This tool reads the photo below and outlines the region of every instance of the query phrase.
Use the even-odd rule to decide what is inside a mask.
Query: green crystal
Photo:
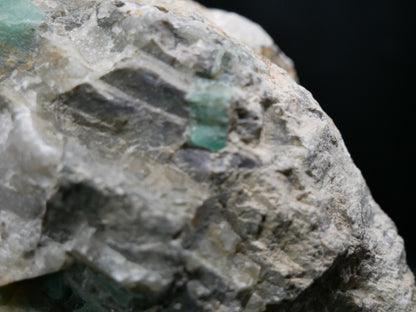
[[[28,0],[0,0],[0,42],[5,42],[19,49],[27,49],[30,44],[36,29],[43,19],[45,15],[37,7]]]
[[[189,122],[187,140],[189,145],[206,148],[210,150],[217,151],[225,147],[227,142],[229,119],[229,107],[232,97],[232,88],[222,83],[207,79],[199,78],[196,79],[192,88],[188,94],[187,99],[190,104]]]
[[[58,273],[59,274],[54,274],[48,275],[43,279],[39,282],[39,286],[48,297],[54,300],[61,300],[65,298],[68,294],[70,291],[69,287],[67,286],[63,277],[63,275]]]

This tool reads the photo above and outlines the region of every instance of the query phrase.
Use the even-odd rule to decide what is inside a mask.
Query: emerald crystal
[[[217,151],[225,147],[227,142],[229,118],[229,107],[232,97],[232,88],[222,83],[207,79],[197,78],[192,88],[188,94],[187,99],[190,104],[189,122],[187,140],[189,145],[206,148],[210,150]]]
[[[44,15],[37,7],[28,0],[0,0],[0,42],[5,42],[19,49],[26,49],[29,44],[30,44],[36,29],[43,19]]]

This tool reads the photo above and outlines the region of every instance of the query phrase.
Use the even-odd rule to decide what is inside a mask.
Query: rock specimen
[[[245,311],[249,312],[298,311],[415,311],[416,294],[413,276],[406,265],[403,244],[392,222],[374,202],[359,171],[354,165],[335,126],[308,92],[296,83],[292,64],[259,26],[233,13],[206,9],[188,0],[34,0],[0,1],[0,286],[0,311]]]

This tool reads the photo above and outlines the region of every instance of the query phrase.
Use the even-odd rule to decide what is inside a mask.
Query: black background
[[[415,134],[413,130],[416,125],[415,110],[415,40],[416,0],[212,0],[200,0],[205,6],[221,8],[239,13],[261,24],[274,39],[283,51],[294,60],[301,84],[311,91],[320,104],[337,125],[356,164],[362,172],[370,188],[375,199],[395,222],[399,232],[404,238],[409,264],[416,273],[416,243],[415,238],[416,221],[414,217],[416,192],[415,188],[416,171]]]

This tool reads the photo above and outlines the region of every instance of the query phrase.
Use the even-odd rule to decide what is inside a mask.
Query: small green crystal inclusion
[[[189,124],[188,128],[187,141],[189,145],[206,148],[210,150],[217,151],[225,147],[227,142],[229,119],[229,107],[232,97],[232,88],[226,85],[209,79],[197,78],[192,88],[188,94],[186,99],[190,102]]]
[[[44,15],[37,7],[28,0],[0,0],[0,42],[5,42],[19,49],[27,49],[30,44],[36,29],[43,19]]]

